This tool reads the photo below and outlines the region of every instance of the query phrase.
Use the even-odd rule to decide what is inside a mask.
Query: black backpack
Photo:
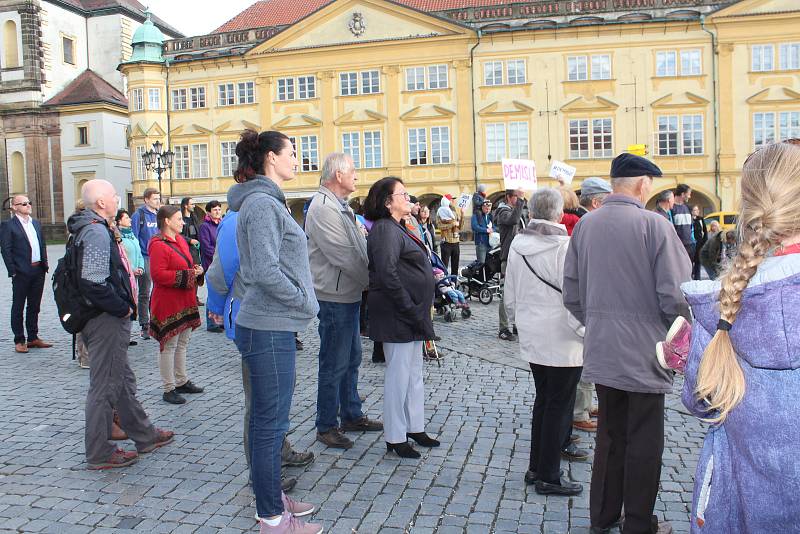
[[[69,333],[76,334],[82,331],[88,321],[98,314],[91,308],[87,299],[81,294],[79,286],[80,272],[80,262],[82,255],[82,245],[74,243],[81,230],[76,234],[70,235],[66,245],[65,255],[60,259],[52,276],[53,291],[60,321],[63,328]]]

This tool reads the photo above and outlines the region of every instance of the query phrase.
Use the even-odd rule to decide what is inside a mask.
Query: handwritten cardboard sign
[[[513,159],[502,159],[502,167],[504,183],[504,189],[511,189],[534,190],[537,188],[537,182],[535,162],[531,160]]]
[[[550,167],[549,176],[561,181],[566,185],[571,184],[576,173],[576,168],[560,161],[553,160]]]
[[[459,197],[457,203],[458,208],[462,209],[462,210],[468,207],[470,203],[471,197],[472,196],[468,193],[462,193]]]

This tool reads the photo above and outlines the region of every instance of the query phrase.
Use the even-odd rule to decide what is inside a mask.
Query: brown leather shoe
[[[150,445],[138,450],[139,453],[149,453],[172,442],[174,439],[174,431],[163,430],[156,427],[157,436],[156,434],[156,441]]]
[[[138,460],[138,453],[131,451],[126,451],[118,447],[106,461],[98,463],[88,463],[88,470],[101,470],[115,468],[125,467],[134,463]]]
[[[118,414],[115,411],[114,413],[112,425],[112,431],[111,440],[126,440],[129,438],[123,429],[121,428]]]
[[[573,421],[572,426],[576,429],[585,431],[590,432],[597,432],[597,422],[590,420],[588,421]]]
[[[27,345],[28,348],[51,348],[53,345],[44,341],[40,339],[36,339],[28,342]]]
[[[23,343],[15,343],[15,351],[18,353],[27,353],[29,352],[26,343],[22,342]]]

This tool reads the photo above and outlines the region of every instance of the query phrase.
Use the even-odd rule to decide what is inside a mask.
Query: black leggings
[[[459,275],[458,269],[460,256],[460,243],[448,243],[443,241],[441,244],[441,258],[444,265],[447,268],[450,275]]]

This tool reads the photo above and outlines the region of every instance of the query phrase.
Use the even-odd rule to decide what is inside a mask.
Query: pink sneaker
[[[657,343],[656,348],[656,356],[661,367],[665,369],[671,369],[683,375],[690,347],[691,339],[691,324],[680,315],[673,323],[668,332],[665,341]]]
[[[296,517],[300,517],[308,515],[315,511],[315,506],[312,504],[294,500],[289,497],[283,492],[281,496],[285,511]],[[258,522],[262,520],[256,512],[255,518]]]
[[[323,526],[316,524],[306,523],[295,517],[287,511],[285,511],[279,524],[275,526],[271,526],[262,520],[260,523],[260,534],[321,534],[323,531]]]

